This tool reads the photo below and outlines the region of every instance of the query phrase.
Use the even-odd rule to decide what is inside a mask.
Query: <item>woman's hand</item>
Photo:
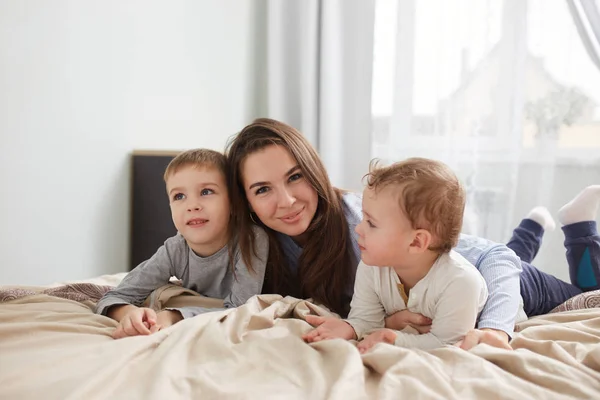
[[[421,334],[428,333],[431,328],[432,320],[422,314],[410,312],[410,311],[405,309],[397,312],[385,318],[385,328],[401,331],[408,326],[410,326],[417,330]]]

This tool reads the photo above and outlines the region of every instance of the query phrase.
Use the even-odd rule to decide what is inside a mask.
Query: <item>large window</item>
[[[373,117],[373,156],[392,161],[412,156],[423,156],[444,160],[456,170],[468,189],[468,205],[465,231],[503,242],[507,240],[513,227],[535,205],[546,205],[553,213],[586,185],[600,183],[600,70],[590,61],[564,0],[452,0],[377,0],[376,10],[372,113]],[[563,278],[567,278],[561,232],[548,234],[536,265]]]

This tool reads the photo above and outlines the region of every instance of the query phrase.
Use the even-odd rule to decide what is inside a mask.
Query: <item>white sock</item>
[[[598,207],[600,203],[600,185],[593,185],[587,187],[582,191],[572,200],[561,208],[558,213],[558,217],[561,224],[566,225],[584,221],[594,221],[596,218]]]
[[[542,226],[545,231],[553,231],[556,226],[555,222],[547,208],[542,206],[539,206],[532,209],[529,213],[526,218],[530,219],[536,222]]]

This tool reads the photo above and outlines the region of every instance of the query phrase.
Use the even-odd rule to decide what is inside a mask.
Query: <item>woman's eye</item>
[[[375,228],[375,225],[369,220],[367,220],[367,223],[369,227],[374,228]]]
[[[173,200],[176,201],[183,200],[185,197],[185,195],[181,193],[178,193],[173,196]]]
[[[206,196],[212,194],[214,194],[214,191],[211,189],[203,189],[200,194],[202,195],[200,196]]]
[[[302,178],[302,174],[300,173],[296,173],[294,174],[289,177],[289,181],[292,182],[290,181],[295,181],[301,178]]]
[[[260,187],[256,190],[255,194],[257,195],[265,193],[269,190],[269,188],[265,186],[261,187]]]

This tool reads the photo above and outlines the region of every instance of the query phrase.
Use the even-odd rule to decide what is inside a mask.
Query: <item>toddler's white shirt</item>
[[[401,282],[393,268],[368,266],[362,262],[358,265],[350,313],[346,321],[352,325],[359,339],[372,331],[383,328],[385,317],[404,309],[421,314],[432,319],[431,331],[426,334],[418,334],[413,328],[408,327],[402,331],[396,331],[397,337],[395,344],[399,346],[428,349],[454,344],[463,338],[468,331],[474,328],[479,314],[486,302],[488,293],[485,281],[477,269],[457,252],[451,251],[440,256],[425,277],[421,280],[409,291],[408,300],[406,305],[399,289]]]

